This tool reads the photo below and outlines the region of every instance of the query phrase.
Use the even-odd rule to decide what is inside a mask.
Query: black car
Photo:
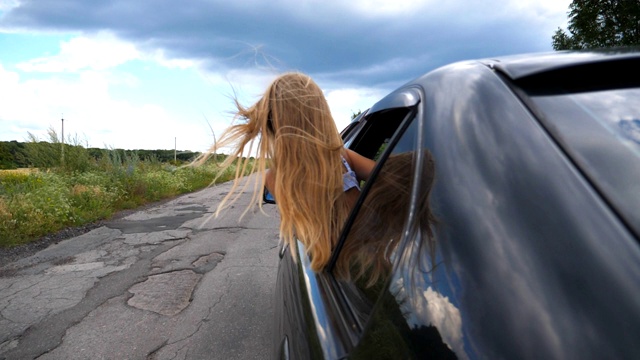
[[[640,52],[629,50],[524,55],[457,63],[434,70],[392,92],[356,119],[343,131],[345,146],[377,162],[325,271],[313,273],[301,242],[293,252],[286,246],[281,249],[276,294],[275,359],[640,359]]]

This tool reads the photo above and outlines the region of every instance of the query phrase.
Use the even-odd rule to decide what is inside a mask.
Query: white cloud
[[[0,95],[3,105],[0,109],[0,140],[25,140],[29,132],[44,140],[49,126],[60,131],[61,117],[65,118],[65,133],[88,143],[92,147],[110,147],[130,149],[170,149],[177,137],[180,149],[197,151],[206,149],[213,140],[204,118],[192,114],[165,107],[165,99],[153,98],[137,103],[123,98],[115,92],[115,85],[137,91],[144,87],[137,75],[115,68],[133,60],[158,64],[170,71],[197,68],[198,63],[190,60],[167,59],[161,51],[142,53],[132,44],[120,40],[108,33],[104,32],[91,36],[79,36],[60,43],[60,51],[56,54],[25,61],[15,65],[16,71],[10,71],[0,64]],[[206,114],[213,127],[220,128],[219,114]]]
[[[2,12],[11,9],[15,7],[19,4],[18,0],[0,0],[0,12]]]
[[[507,13],[514,13],[523,14],[526,18],[533,19],[542,24],[548,24],[551,29],[559,27],[566,27],[568,16],[569,6],[572,0],[540,0],[536,1],[509,1],[506,9]]]
[[[425,301],[422,305],[426,307],[419,312],[430,320],[432,325],[436,327],[442,336],[445,343],[452,348],[457,355],[463,358],[467,358],[464,348],[462,328],[462,321],[460,311],[450,302],[448,298],[435,291],[429,286],[423,293]]]
[[[17,64],[16,67],[21,70],[27,72],[46,72],[50,73],[61,72],[76,72],[88,69],[93,70],[104,70],[112,68],[125,63],[129,61],[139,59],[141,55],[133,44],[119,40],[109,33],[103,32],[90,37],[83,36],[76,37],[60,43],[60,51],[57,55],[43,57],[30,60]]]
[[[3,141],[13,140],[24,141],[29,131],[41,139],[46,139],[46,130],[52,126],[60,133],[61,117],[65,118],[65,132],[67,138],[77,136],[82,143],[86,140],[90,147],[110,147],[132,149],[171,149],[174,144],[174,138],[179,137],[180,149],[204,150],[211,140],[201,134],[206,130],[206,124],[199,119],[195,122],[160,105],[151,103],[136,104],[123,100],[115,100],[110,93],[111,80],[108,73],[92,71],[83,71],[78,78],[52,77],[45,79],[21,79],[18,73],[7,71],[0,64],[0,96],[3,100],[3,105],[0,109],[0,117]],[[194,138],[201,138],[196,141],[188,141]]]
[[[220,135],[232,121],[234,106],[234,99],[238,100],[242,106],[250,106],[262,97],[267,87],[280,73],[272,71],[258,70],[243,71],[233,70],[224,74],[214,73],[203,74],[208,83],[221,91],[219,104],[228,110],[218,113],[220,121],[211,123],[216,135]],[[345,87],[339,84],[329,83],[319,83],[325,94],[338,130],[342,130],[350,122],[352,114],[367,109],[388,93],[388,90],[369,88],[361,88]]]
[[[509,6],[512,8],[521,10],[523,12],[531,12],[534,14],[544,14],[548,15],[557,14],[563,14],[567,12],[570,4],[572,0],[539,0],[535,1],[512,1],[508,2]]]
[[[431,326],[435,327],[441,336],[444,343],[461,359],[467,359],[469,358],[465,350],[464,345],[462,326],[462,317],[459,309],[452,303],[450,299],[432,288],[425,283],[427,277],[418,276],[415,280],[423,282],[420,284],[415,284],[411,281],[411,286],[405,286],[405,278],[397,276],[391,284],[391,291],[399,302],[404,315],[411,327],[426,326]],[[410,296],[410,292],[416,296]]]
[[[157,49],[152,53],[144,55],[144,58],[151,60],[165,67],[170,68],[174,68],[185,69],[189,68],[200,67],[202,62],[200,61],[188,59],[183,59],[169,58],[165,53],[164,49]]]
[[[396,16],[400,14],[414,12],[425,7],[425,6],[436,1],[432,0],[358,0],[349,3],[359,12],[377,16]]]
[[[121,40],[109,32],[105,31],[95,34],[78,36],[66,41],[61,41],[59,53],[51,56],[46,56],[22,62],[15,67],[26,72],[40,72],[49,73],[78,72],[86,70],[95,70],[99,71],[111,69],[134,60],[152,61],[164,67],[181,69],[196,68],[201,65],[201,61],[189,59],[168,57],[164,49],[157,49],[147,52],[139,50],[133,43]]]
[[[255,102],[262,96],[267,87],[280,73],[273,71],[266,71],[258,69],[249,69],[247,70],[231,70],[224,73],[217,73],[209,72],[203,75],[207,78],[207,81],[214,85],[228,88],[231,101],[235,95],[243,105],[249,105],[249,102]]]
[[[1,63],[0,65],[0,91],[4,90],[3,89],[2,85],[4,84],[6,88],[6,86],[16,84],[19,82],[19,76],[17,73],[13,72],[6,71],[2,65]],[[0,93],[3,97],[3,99],[5,94],[1,93]]]
[[[339,130],[341,130],[349,124],[352,114],[366,110],[379,100],[387,93],[381,90],[362,88],[341,88],[343,89],[328,90],[325,94],[331,110],[334,119]]]

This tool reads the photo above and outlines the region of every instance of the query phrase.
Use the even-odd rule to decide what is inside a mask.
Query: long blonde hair
[[[231,190],[219,205],[217,214],[236,199],[243,190],[238,191],[239,179],[247,173],[259,172],[261,175],[254,185],[253,197],[250,206],[262,205],[260,195],[266,181],[265,169],[270,168],[275,174],[273,191],[281,217],[280,238],[289,244],[293,252],[296,238],[303,243],[311,259],[311,266],[314,271],[321,271],[328,261],[333,247],[349,212],[349,205],[343,190],[343,167],[341,159],[343,144],[323,92],[311,78],[301,73],[287,73],[278,77],[269,85],[261,99],[247,109],[236,101],[238,111],[235,118],[242,121],[228,128],[211,150],[197,161],[202,163],[208,155],[223,147],[233,148],[230,155],[221,165],[223,171],[236,163],[235,179]],[[257,141],[257,155],[254,162],[243,156],[253,151]]]

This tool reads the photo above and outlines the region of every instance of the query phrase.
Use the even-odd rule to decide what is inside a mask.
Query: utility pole
[[[64,163],[64,122],[63,113],[61,116],[62,129],[61,136],[61,165],[65,164]]]

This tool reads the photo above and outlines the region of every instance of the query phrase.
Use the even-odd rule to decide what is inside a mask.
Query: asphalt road
[[[231,209],[218,218],[212,217],[219,202],[231,187],[227,183],[177,198],[169,202],[137,212],[80,236],[66,240],[0,268],[0,359],[268,359],[270,353],[275,282],[278,254],[278,217],[274,205],[264,205],[265,215],[256,209],[239,219],[252,194],[244,193]]]

